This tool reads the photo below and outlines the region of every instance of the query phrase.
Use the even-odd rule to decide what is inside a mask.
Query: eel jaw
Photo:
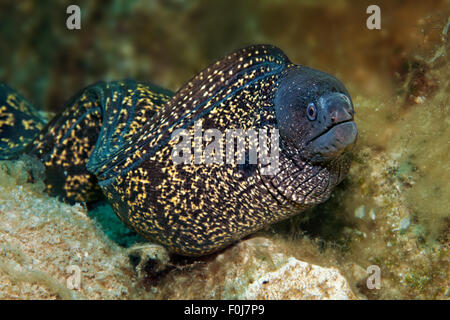
[[[343,153],[352,149],[357,139],[358,133],[356,123],[352,120],[348,120],[336,124],[309,142],[306,147],[307,153],[310,155],[313,162],[318,162],[335,159],[342,155]]]

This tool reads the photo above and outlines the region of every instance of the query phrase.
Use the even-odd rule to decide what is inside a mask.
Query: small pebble
[[[365,207],[366,206],[362,205],[361,206],[355,209],[355,217],[362,219],[364,218],[365,214]]]
[[[405,231],[409,228],[411,221],[410,217],[408,216],[404,218],[400,221],[399,228],[399,229],[401,232]]]
[[[374,209],[371,209],[369,213],[369,215],[372,220],[376,220],[376,216],[375,211]]]

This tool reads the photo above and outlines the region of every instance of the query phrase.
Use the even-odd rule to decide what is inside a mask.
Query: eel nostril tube
[[[330,118],[332,122],[332,123],[336,123],[337,121],[337,110],[336,112],[335,110],[330,113]]]

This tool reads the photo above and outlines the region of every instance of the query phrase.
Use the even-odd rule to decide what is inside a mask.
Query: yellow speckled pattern
[[[86,164],[98,140],[97,148],[103,151],[106,147],[106,152],[112,152],[115,145],[132,134],[149,119],[168,100],[172,93],[161,89],[161,93],[153,92],[160,89],[155,86],[136,82],[132,80],[127,80],[108,83],[102,82],[90,86],[76,94],[69,102],[66,109],[58,116],[53,119],[32,143],[28,148],[27,152],[36,156],[44,163],[46,170],[46,186],[49,194],[61,196],[70,202],[82,202],[96,200],[100,195],[96,177],[86,169]],[[136,112],[135,116],[128,121],[128,112]],[[99,135],[106,132],[107,136],[99,140]]]
[[[173,97],[152,120],[144,125],[140,134],[132,136],[117,154],[107,162],[92,169],[98,175],[102,189],[123,221],[132,228],[148,238],[161,243],[180,254],[199,255],[216,250],[286,215],[284,210],[263,185],[259,174],[247,175],[235,166],[227,164],[195,165],[177,165],[173,163],[171,156],[175,141],[170,141],[170,134],[176,129],[185,128],[192,131],[194,121],[200,118],[204,119],[203,130],[210,128],[226,129],[241,128],[259,128],[262,116],[268,124],[274,117],[269,111],[270,104],[275,82],[289,62],[279,49],[269,46],[258,46],[244,49],[228,56],[212,65],[196,76]]]
[[[292,65],[279,49],[269,46],[248,47],[232,54],[206,68],[181,89],[155,116],[152,122],[146,122],[140,134],[134,135],[110,161],[93,169],[98,175],[102,189],[123,221],[145,237],[163,244],[174,252],[186,255],[203,255],[219,249],[269,224],[297,213],[309,206],[328,198],[330,188],[338,182],[339,177],[331,174],[329,169],[310,166],[293,162],[282,156],[279,172],[273,176],[265,177],[259,174],[259,165],[243,170],[238,166],[227,164],[175,164],[170,156],[176,142],[170,140],[170,135],[175,129],[186,128],[193,133],[195,120],[203,118],[203,130],[217,128],[223,131],[227,129],[272,128],[276,125],[272,104],[277,81],[284,70]],[[287,190],[296,201],[289,200],[281,187],[283,183],[291,188]],[[292,183],[283,181],[291,176]]]
[[[82,90],[69,101],[64,112],[52,120],[26,149],[27,153],[37,156],[45,164],[47,191],[70,201],[89,201],[97,199],[100,188],[121,220],[132,229],[152,241],[159,242],[173,252],[185,255],[203,255],[220,249],[267,225],[288,217],[328,198],[332,189],[348,171],[348,161],[330,162],[323,166],[316,166],[302,161],[291,147],[281,144],[278,170],[270,176],[261,175],[262,164],[240,165],[226,163],[204,164],[177,164],[172,161],[172,151],[177,142],[170,139],[173,131],[184,128],[194,133],[194,122],[201,119],[203,131],[214,128],[224,132],[228,129],[276,129],[278,125],[274,108],[274,97],[283,74],[294,67],[301,73],[302,67],[293,65],[280,49],[266,44],[241,49],[212,64],[194,77],[175,94],[158,87],[129,80],[95,84]],[[10,121],[6,113],[3,121]]]
[[[0,83],[0,159],[9,159],[13,158],[28,145],[43,128],[45,124],[45,120],[21,95],[4,84]]]

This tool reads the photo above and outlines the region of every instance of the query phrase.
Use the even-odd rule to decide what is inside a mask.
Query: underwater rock
[[[20,161],[1,161],[0,169],[0,299],[122,299],[127,297],[134,274],[125,251],[107,239],[104,234],[96,229],[91,219],[88,218],[86,209],[79,205],[70,206],[44,194],[42,181],[38,180],[40,163]],[[31,176],[37,181],[33,184],[28,182]],[[77,272],[79,276],[77,283]]]
[[[235,249],[242,258],[246,261],[246,265],[235,264],[235,270],[232,274],[242,274],[242,277],[225,279],[225,283],[233,284],[237,287],[244,282],[248,281],[242,288],[242,292],[229,298],[276,300],[284,299],[295,300],[358,299],[352,291],[347,281],[338,269],[321,267],[280,253],[280,248],[272,241],[262,237],[258,237],[239,243]],[[255,254],[255,250],[260,251],[259,255]],[[217,258],[223,260],[225,256]]]
[[[291,299],[302,300],[309,299],[319,300],[336,299],[343,300],[356,298],[350,289],[349,285],[346,280],[338,270],[334,268],[325,268],[297,260],[291,256],[278,270],[271,272],[265,274],[248,286],[243,295],[244,299],[266,299],[270,300],[277,299]]]
[[[155,290],[157,298],[170,299],[358,299],[351,289],[349,284],[340,271],[335,268],[327,268],[305,262],[283,253],[282,245],[265,237],[255,237],[250,239],[242,241],[218,254],[203,261],[197,261],[190,267],[175,271],[168,275]]]

